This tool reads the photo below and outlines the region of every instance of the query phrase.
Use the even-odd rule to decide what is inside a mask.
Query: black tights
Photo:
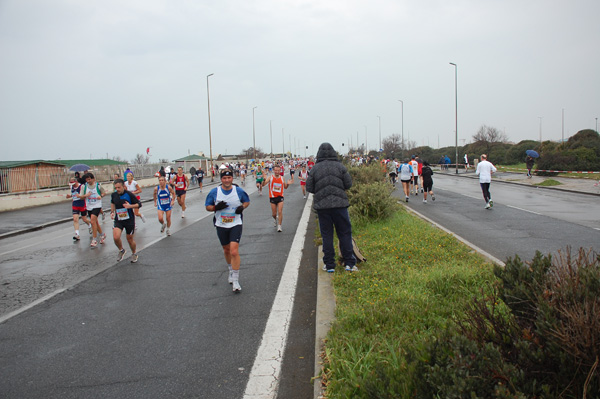
[[[490,199],[491,201],[491,194],[489,190],[490,184],[491,183],[480,183],[484,199],[487,202],[485,203],[489,202]]]

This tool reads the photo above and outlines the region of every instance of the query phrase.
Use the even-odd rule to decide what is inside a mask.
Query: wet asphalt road
[[[47,398],[241,398],[246,385],[305,201],[297,185],[286,191],[284,233],[277,233],[273,226],[267,195],[257,196],[255,188],[248,185],[252,205],[244,214],[244,230],[240,250],[242,257],[240,277],[243,293],[233,294],[227,280],[227,271],[212,221],[212,215],[204,210],[204,195],[197,190],[189,192],[186,218],[182,220],[177,204],[173,216],[172,237],[161,236],[153,207],[142,207],[148,223],[137,222],[136,238],[140,259],[137,264],[129,264],[129,257],[116,264],[117,251],[111,239],[97,249],[90,249],[86,231],[79,242],[71,242],[72,225],[68,223],[0,241],[0,268],[2,275],[1,315],[15,310],[47,294],[69,287],[66,291],[0,324],[0,398],[42,397]],[[295,327],[290,338],[292,357],[284,356],[283,391],[294,393],[290,397],[311,397],[314,360],[314,317],[316,274],[316,248],[312,239],[314,220],[303,250],[309,260],[301,263],[297,302],[292,323]],[[103,225],[110,234],[109,219]]]
[[[479,247],[502,261],[517,254],[524,260],[530,260],[539,249],[544,255],[568,247],[600,250],[600,197],[596,196],[530,187],[493,181],[490,190],[494,203],[492,210],[484,209],[485,204],[478,181],[472,178],[442,173],[433,175],[434,181],[433,190],[437,199],[424,204],[422,194],[410,197],[408,206]],[[405,199],[399,188],[393,193],[401,200]]]

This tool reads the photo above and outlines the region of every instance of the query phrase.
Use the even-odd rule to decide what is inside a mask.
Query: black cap
[[[220,176],[221,178],[225,176],[229,176],[233,177],[233,173],[229,169],[225,169],[221,171]]]

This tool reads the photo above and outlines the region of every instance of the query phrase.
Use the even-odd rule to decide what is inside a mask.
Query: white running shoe
[[[76,233],[73,237],[74,242],[75,241],[79,241],[80,240],[80,236],[77,234]]]
[[[90,235],[93,234],[93,229],[91,225],[88,225],[88,230]]]
[[[241,292],[241,287],[238,281],[233,281],[232,284],[232,289],[234,293],[238,293]]]
[[[143,223],[147,222],[146,221],[146,220],[143,214],[140,213],[140,217]]]
[[[97,241],[94,239],[93,238],[90,244],[91,249],[92,248],[96,248],[97,246]]]
[[[167,236],[171,236],[170,228],[167,228],[166,233]]]
[[[406,195],[405,202],[409,202],[409,197],[407,196]]]
[[[107,237],[105,233],[103,233],[100,239],[100,244],[104,244],[105,241]]]
[[[185,213],[186,212],[182,211],[181,218],[185,218]]]
[[[490,209],[491,207],[490,203],[488,203],[490,202],[486,203],[485,208],[486,209]]]
[[[278,226],[277,219],[273,219],[273,226],[276,227]]]
[[[231,271],[229,272],[228,283],[231,284],[233,283],[233,272]]]
[[[306,199],[306,195],[305,196],[304,194],[303,199]]]
[[[431,197],[432,201],[435,201],[435,195],[432,194]]]
[[[345,270],[351,272],[356,272],[360,270],[355,266],[351,267],[347,265],[345,268]]]
[[[493,199],[492,201],[490,198],[489,203],[490,208],[493,207]]]
[[[138,255],[134,253],[135,254],[132,254],[131,258],[130,263],[137,263],[138,259]]]
[[[105,221],[105,214],[106,213],[102,212],[102,221]]]
[[[283,226],[279,225],[277,227],[277,232],[282,232],[282,227]]]
[[[424,198],[423,203],[427,204],[427,200],[425,199]]]
[[[161,232],[162,234],[165,230],[167,226],[166,222],[165,224],[164,222],[161,227],[160,233]]]
[[[117,262],[118,262],[122,261],[126,253],[126,251],[124,247],[123,249],[118,252]]]

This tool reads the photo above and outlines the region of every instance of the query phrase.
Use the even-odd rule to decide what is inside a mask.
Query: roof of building
[[[206,160],[210,158],[208,158],[200,155],[194,154],[184,157],[173,160],[173,162],[191,161]]]
[[[70,167],[76,164],[85,164],[91,166],[95,166],[118,165],[127,165],[129,162],[122,161],[118,161],[110,159],[82,159],[78,160],[61,160],[49,161],[52,162],[63,164]]]
[[[64,162],[58,161],[32,160],[29,160],[27,161],[0,161],[0,168],[6,169],[7,168],[12,168],[21,167],[34,164],[48,164],[54,166],[64,166],[68,165]]]

